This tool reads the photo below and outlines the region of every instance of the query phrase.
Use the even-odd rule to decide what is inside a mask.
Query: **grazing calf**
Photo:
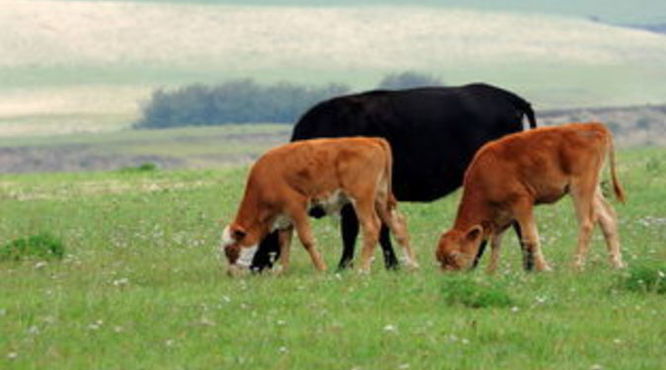
[[[624,201],[624,192],[616,176],[613,143],[610,131],[600,123],[574,123],[556,127],[547,127],[510,135],[484,145],[475,156],[465,174],[463,195],[453,228],[442,234],[435,254],[443,269],[456,270],[469,267],[482,241],[490,238],[492,251],[488,271],[494,271],[497,265],[502,233],[515,219],[521,227],[525,269],[531,269],[535,263],[537,270],[550,270],[549,266],[542,256],[533,211],[534,204],[553,203],[569,192],[572,196],[579,225],[579,236],[574,265],[582,268],[594,223],[599,223],[604,235],[613,265],[619,268],[624,266],[621,256],[615,211],[603,197],[600,187],[601,170],[607,157],[609,157],[611,178],[615,195],[620,201]]]
[[[284,270],[288,265],[290,239],[294,228],[317,270],[325,270],[326,266],[317,249],[308,218],[308,210],[315,205],[328,213],[339,212],[344,205],[351,203],[363,228],[364,244],[359,268],[363,271],[369,270],[382,222],[388,225],[403,248],[408,265],[418,267],[410,248],[404,218],[396,211],[396,202],[391,189],[392,154],[388,142],[380,138],[358,138],[323,139],[307,140],[284,145],[269,151],[253,165],[248,178],[244,196],[235,219],[223,232],[221,246],[230,264],[230,275],[249,268],[260,241],[271,232],[278,231],[280,244],[280,262]]]

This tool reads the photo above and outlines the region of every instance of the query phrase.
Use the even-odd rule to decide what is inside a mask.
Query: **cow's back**
[[[483,188],[486,195],[495,202],[500,203],[504,201],[501,197],[511,197],[513,193],[520,193],[527,187],[536,198],[536,203],[552,203],[565,194],[572,179],[582,177],[599,170],[607,151],[611,133],[600,123],[574,123],[559,126],[545,127],[520,133],[512,134],[486,144],[478,151],[466,172],[464,183],[465,188],[472,187]]]
[[[377,175],[386,173],[386,164],[390,162],[390,150],[385,149],[388,145],[383,138],[360,137],[358,138],[327,138],[313,139],[289,143],[272,149],[259,158],[252,167],[248,179],[259,192],[263,193],[266,201],[270,203],[279,201],[285,193],[295,192],[310,197],[317,197],[347,187],[352,183],[367,181],[372,172]]]
[[[483,84],[474,84],[460,87],[432,87],[393,91],[375,91],[339,97],[320,103],[305,113],[293,130],[292,141],[318,137],[377,136],[386,138],[392,146],[394,160],[393,173],[393,190],[398,199],[409,201],[430,201],[445,195],[461,185],[464,172],[477,149],[486,142],[522,130],[522,118],[526,108],[532,114],[528,103],[510,92]]]

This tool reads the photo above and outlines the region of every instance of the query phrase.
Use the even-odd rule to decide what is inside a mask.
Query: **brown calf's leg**
[[[537,227],[533,215],[533,204],[529,199],[525,199],[518,202],[514,207],[514,215],[521,228],[524,248],[526,265],[531,266],[533,261],[537,271],[550,271],[551,268],[544,258],[541,251]]]
[[[305,208],[304,207],[301,211],[293,212],[292,215],[296,231],[301,242],[306,250],[309,254],[313,263],[318,271],[325,271],[327,268],[324,261],[316,248],[316,244]]]
[[[388,227],[399,243],[403,250],[406,266],[413,269],[419,268],[419,265],[411,248],[407,228],[406,221],[403,215],[395,208],[388,210],[385,202],[378,201],[375,208],[380,218]]]
[[[280,267],[277,272],[283,272],[287,270],[289,266],[290,250],[291,241],[293,233],[293,226],[278,231],[278,233],[280,252],[279,263]]]
[[[503,231],[498,231],[500,232],[494,233],[491,237],[491,256],[490,263],[488,264],[486,272],[490,274],[494,273],[496,271],[499,259],[499,255],[501,247],[501,243],[503,234]]]
[[[374,200],[369,200],[366,198],[357,201],[354,205],[363,233],[363,245],[361,253],[361,259],[358,268],[359,272],[369,272],[373,257],[375,247],[378,241],[380,228],[381,225],[380,220],[373,207]]]
[[[617,218],[616,213],[612,207],[604,198],[599,188],[595,194],[594,205],[597,216],[599,224],[602,230],[606,242],[611,264],[617,268],[622,268],[627,266],[623,261],[621,254],[618,229],[617,228]]]
[[[579,232],[578,241],[573,263],[574,268],[579,269],[583,268],[588,250],[590,240],[594,226],[596,217],[595,212],[595,207],[593,206],[596,183],[596,178],[594,179],[585,179],[572,184],[571,189],[571,194],[573,198],[574,206],[579,225]]]

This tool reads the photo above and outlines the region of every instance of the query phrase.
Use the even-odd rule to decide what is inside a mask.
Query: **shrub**
[[[507,307],[513,304],[513,301],[504,288],[496,283],[484,282],[479,282],[474,280],[469,276],[457,275],[459,276],[447,276],[442,287],[442,293],[447,304],[460,304],[472,308],[495,307]]]
[[[390,74],[386,76],[379,82],[378,87],[380,89],[402,89],[427,86],[443,86],[444,84],[440,79],[431,75],[408,71],[406,72]]]
[[[16,239],[6,244],[0,248],[0,260],[12,260],[17,261],[22,259],[31,257],[38,258],[56,258],[61,259],[64,255],[64,247],[62,243],[59,239],[48,233],[40,233],[26,238]]]
[[[343,85],[333,84],[319,87],[301,86],[286,82],[280,82],[270,85],[261,85],[250,79],[241,79],[226,82],[215,86],[196,84],[169,91],[161,89],[154,91],[150,99],[142,108],[142,118],[134,124],[134,128],[161,128],[185,126],[219,125],[235,123],[255,123],[259,122],[292,123],[311,106],[320,101],[348,92],[349,88]]]
[[[649,262],[645,262],[631,266],[627,272],[620,277],[618,286],[630,291],[643,292],[653,292],[661,294],[666,293],[666,264],[654,261]]]
[[[120,168],[120,172],[127,173],[140,173],[153,172],[158,170],[158,166],[154,163],[147,162],[141,164],[137,166],[132,166]]]

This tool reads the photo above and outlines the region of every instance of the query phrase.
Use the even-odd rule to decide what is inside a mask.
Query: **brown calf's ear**
[[[476,243],[480,242],[483,236],[483,229],[481,225],[476,225],[472,227],[466,232],[465,237],[468,242]]]
[[[245,230],[240,226],[235,226],[231,228],[231,235],[234,240],[239,241],[243,239],[246,235],[247,234]]]

